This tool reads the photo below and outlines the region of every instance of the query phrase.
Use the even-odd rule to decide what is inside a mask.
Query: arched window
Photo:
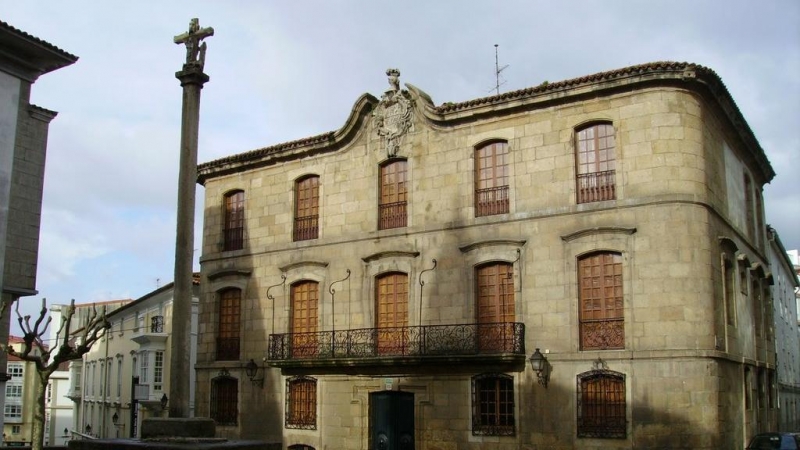
[[[319,176],[313,175],[298,180],[295,184],[295,215],[293,239],[295,241],[309,240],[318,238],[319,228]]]
[[[478,324],[478,337],[479,351],[490,352],[512,352],[514,348],[515,296],[513,270],[513,264],[505,262],[493,262],[476,267],[476,316]]]
[[[503,141],[494,141],[475,149],[474,155],[475,165],[474,179],[475,183],[475,217],[509,213],[509,168],[510,156],[507,143]]]
[[[240,190],[229,193],[225,195],[224,227],[223,234],[223,250],[227,251],[234,250],[238,250],[243,248],[244,232],[244,192]]]
[[[603,369],[599,369],[579,374],[577,378],[577,436],[591,438],[626,438],[626,397],[625,378],[624,374]]]
[[[393,160],[383,164],[380,169],[379,223],[378,226],[379,230],[403,227],[407,225],[407,160]]]
[[[581,257],[578,262],[579,300],[580,344],[581,350],[616,349],[624,349],[624,313],[622,259],[621,254],[612,252],[598,252]]]
[[[616,199],[615,178],[615,138],[613,125],[606,123],[601,123],[588,126],[576,132],[577,203],[585,203]]]
[[[210,417],[219,425],[236,425],[238,420],[238,379],[228,376],[220,376],[212,380],[210,406]]]
[[[319,286],[317,282],[305,280],[291,285],[291,310],[292,354],[294,358],[312,357],[316,356],[319,350],[318,346],[319,338],[317,334],[318,328],[318,316]]]
[[[380,355],[404,355],[408,349],[408,274],[397,272],[383,274],[376,278],[375,284],[377,340],[377,350]]]
[[[510,436],[515,435],[514,387],[513,378],[505,374],[483,374],[472,377],[472,435]]]
[[[223,290],[219,294],[218,327],[216,357],[217,360],[238,360],[240,352],[240,338],[241,290],[234,288]]]
[[[286,380],[286,410],[285,424],[286,428],[316,429],[317,391],[317,380],[310,377],[293,377]]]

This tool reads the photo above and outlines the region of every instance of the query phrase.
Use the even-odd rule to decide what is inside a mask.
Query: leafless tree
[[[38,318],[31,327],[31,315],[22,316],[19,312],[19,303],[15,309],[18,323],[23,332],[23,346],[20,351],[7,344],[4,349],[6,353],[35,364],[38,380],[36,384],[36,400],[33,425],[32,450],[43,450],[46,392],[50,377],[63,362],[81,359],[104,334],[109,325],[104,306],[98,314],[97,308],[93,306],[82,328],[70,334],[72,320],[75,313],[75,303],[74,298],[63,314],[57,335],[59,340],[48,347],[43,338],[52,320],[48,314],[45,298]],[[0,319],[4,316],[7,306],[7,302],[0,302]]]

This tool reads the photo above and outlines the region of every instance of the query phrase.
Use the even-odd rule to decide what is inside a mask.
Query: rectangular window
[[[601,252],[579,258],[578,266],[579,290],[579,300],[580,338],[581,350],[616,349],[624,349],[624,318],[622,257],[619,253]]]
[[[215,420],[218,425],[228,426],[237,424],[238,418],[238,380],[231,377],[220,377],[212,380],[212,384],[210,404],[210,417]]]
[[[164,356],[164,352],[160,351],[155,351],[154,372],[153,376],[154,380],[154,385],[153,389],[156,391],[162,391],[163,370]]]
[[[472,435],[507,436],[513,436],[515,432],[515,424],[514,401],[513,378],[503,374],[489,374],[472,377],[472,414],[473,418]]]
[[[22,385],[17,385],[7,384],[6,387],[6,398],[21,398],[22,396],[22,389],[23,389]]]
[[[498,262],[482,265],[476,269],[476,287],[478,334],[479,351],[491,353],[504,352],[513,352],[515,341],[514,325],[515,317],[515,303],[513,265],[505,262]]]
[[[475,217],[509,213],[509,165],[510,157],[507,142],[493,142],[476,149],[474,157],[475,161]]]
[[[577,199],[577,203],[586,203],[616,199],[615,178],[615,138],[614,129],[611,124],[596,124],[578,131],[576,138]]]
[[[149,382],[149,354],[146,350],[140,353],[140,371],[139,369],[140,377],[140,381],[139,379],[140,384],[145,384]]]
[[[116,396],[119,397],[121,396],[122,386],[122,376],[123,360],[121,356],[117,361],[117,389]]]
[[[223,249],[227,251],[243,249],[244,231],[244,191],[236,191],[225,195],[224,238]]]
[[[318,239],[319,227],[319,176],[310,176],[296,182],[295,189],[295,219],[293,240],[298,241],[314,239]]]
[[[316,418],[317,388],[315,379],[306,377],[300,377],[287,380],[286,419],[285,424],[286,428],[316,429]]]
[[[227,289],[219,294],[219,307],[218,328],[216,360],[235,360],[239,359],[240,329],[240,315],[241,291],[238,289]]]
[[[19,425],[13,425],[12,428],[12,434],[17,435],[19,435],[21,432],[21,426]]]
[[[380,167],[380,193],[379,216],[379,230],[403,227],[407,226],[407,162],[404,160],[398,160],[386,164]]]
[[[727,325],[735,326],[736,322],[736,303],[735,299],[737,294],[735,290],[735,271],[734,266],[730,259],[723,254],[723,266],[724,290]]]
[[[626,399],[624,375],[603,370],[597,370],[578,375],[577,436],[591,438],[626,438]]]
[[[406,355],[410,338],[408,327],[408,276],[403,273],[390,273],[382,275],[376,279],[377,343],[377,350],[379,355]]]
[[[751,240],[756,241],[755,230],[755,214],[753,200],[753,192],[751,178],[746,174],[744,174],[744,186],[745,208],[745,217],[748,236],[749,236]]]
[[[318,283],[313,281],[302,281],[291,286],[291,308],[292,356],[296,358],[311,357],[315,356],[319,352],[318,320],[318,310],[319,288]]]
[[[24,369],[23,365],[17,364],[8,364],[7,367],[8,372],[8,376],[13,379],[14,378],[22,379],[24,375]]]
[[[18,404],[6,404],[4,411],[4,418],[6,422],[20,422],[22,419],[22,405]]]

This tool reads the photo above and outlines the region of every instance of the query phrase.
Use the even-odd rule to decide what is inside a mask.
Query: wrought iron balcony
[[[429,362],[468,363],[525,363],[524,323],[492,323],[474,324],[437,325],[387,328],[369,328],[324,332],[274,334],[270,335],[268,354],[269,364],[276,367],[305,366],[328,366],[423,365]]]
[[[150,333],[164,333],[164,316],[159,315],[151,317],[151,322]]]

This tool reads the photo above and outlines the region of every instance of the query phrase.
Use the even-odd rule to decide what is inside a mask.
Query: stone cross
[[[187,52],[185,66],[197,66],[202,70],[204,65],[206,46],[205,42],[200,45],[200,41],[207,37],[215,35],[212,27],[200,28],[198,18],[191,19],[188,32],[179,35],[174,37],[174,43],[179,44],[185,44]]]

